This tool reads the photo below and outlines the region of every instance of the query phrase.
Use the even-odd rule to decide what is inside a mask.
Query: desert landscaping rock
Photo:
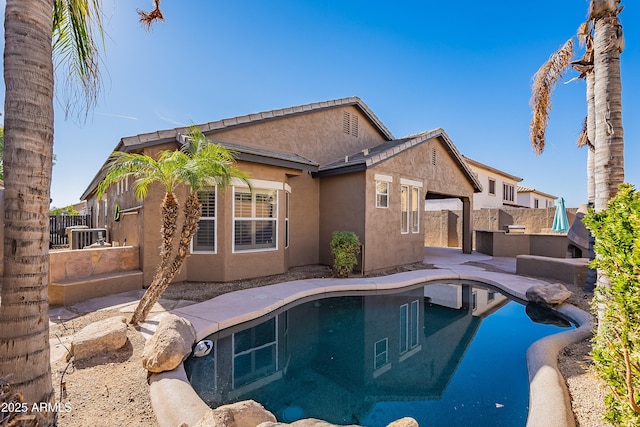
[[[156,373],[174,370],[190,353],[196,338],[196,332],[193,326],[188,320],[173,314],[168,314],[161,317],[154,335],[146,342],[142,355],[142,364],[144,368],[151,372]]]
[[[92,323],[86,326],[74,335],[71,346],[70,355],[66,355],[68,360],[72,356],[77,361],[90,358],[99,355],[120,349],[126,344],[127,338],[127,331],[126,318],[123,316],[116,316],[105,320]]]
[[[275,416],[258,403],[252,400],[248,400],[222,406],[207,412],[204,416],[194,427],[253,427],[264,424],[273,424],[276,420]]]
[[[540,304],[544,306],[552,307],[561,304],[571,297],[572,294],[563,284],[558,283],[552,284],[537,285],[533,286],[526,291],[526,297],[528,301]]]
[[[419,426],[416,420],[410,417],[407,417],[400,419],[393,422],[387,425],[389,426],[386,427],[419,427]]]

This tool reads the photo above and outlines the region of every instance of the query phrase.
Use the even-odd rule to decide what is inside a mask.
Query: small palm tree
[[[139,200],[146,197],[149,185],[156,182],[163,184],[165,196],[161,205],[162,224],[161,228],[162,242],[158,269],[150,285],[135,310],[130,323],[136,325],[145,319],[153,306],[181,268],[188,252],[191,240],[196,231],[201,211],[201,205],[197,192],[208,187],[217,186],[224,189],[230,185],[232,178],[239,178],[250,184],[247,174],[235,168],[234,153],[218,144],[210,143],[196,126],[190,128],[188,142],[178,151],[162,151],[157,160],[147,155],[134,153],[114,152],[110,159],[105,177],[98,187],[98,198],[102,195],[110,185],[130,177],[135,178],[134,189]],[[179,205],[175,195],[175,189],[180,185],[186,185],[189,191],[183,207],[184,219],[177,248],[174,251],[174,243],[177,231],[177,223],[179,212]]]

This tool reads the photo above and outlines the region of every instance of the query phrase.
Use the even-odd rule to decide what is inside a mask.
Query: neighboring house
[[[473,204],[475,209],[513,207],[517,206],[517,185],[523,179],[493,167],[463,156],[470,168],[481,184],[483,188],[482,192],[474,194]]]
[[[545,193],[530,187],[522,186],[517,186],[517,193],[518,194],[517,201],[519,206],[533,208],[547,208],[555,206],[555,201],[558,197]]]
[[[422,218],[424,200],[432,198],[457,198],[463,201],[463,251],[471,252],[471,214],[473,193],[480,191],[481,186],[446,133],[440,129],[397,139],[359,98],[351,97],[231,118],[198,125],[208,139],[234,150],[237,155],[237,167],[251,176],[253,192],[240,180],[225,190],[214,188],[202,193],[203,209],[198,231],[192,243],[191,252],[175,281],[227,281],[283,273],[290,267],[317,264],[331,265],[330,240],[334,231],[355,231],[363,246],[359,266],[359,271],[368,272],[424,260],[424,228]],[[159,261],[160,231],[160,205],[164,192],[159,184],[151,188],[145,200],[135,200],[132,181],[111,186],[101,200],[96,199],[95,191],[104,174],[104,165],[80,198],[87,201],[87,209],[95,220],[93,227],[107,227],[111,240],[139,246],[145,286],[149,284]],[[177,128],[122,138],[114,150],[156,155],[162,150],[179,150],[189,129]],[[121,214],[118,222],[112,218],[116,205]],[[183,201],[187,190],[178,189],[177,197]]]
[[[469,158],[463,155],[463,158],[474,175],[480,183],[483,191],[473,194],[473,209],[478,210],[488,208],[518,207],[517,183],[523,180],[521,178]],[[427,201],[425,209],[429,211],[452,210],[461,210],[460,200],[449,200]]]

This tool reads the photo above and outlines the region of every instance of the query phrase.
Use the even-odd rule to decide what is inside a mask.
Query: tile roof
[[[282,162],[286,162],[297,165],[298,167],[302,166],[307,170],[317,170],[319,165],[315,162],[297,154],[278,150],[240,144],[231,142],[211,140],[211,141],[237,153],[236,158],[242,160],[252,161],[258,163],[263,163],[272,164],[273,160]],[[176,140],[182,145],[185,141],[186,135],[182,134],[178,134]]]
[[[357,106],[386,140],[390,140],[394,138],[392,134],[373,112],[359,97],[354,96],[345,98],[313,103],[256,113],[213,121],[197,125],[205,135],[211,132],[272,120],[343,106]],[[189,128],[175,128],[173,129],[163,130],[122,138],[116,149],[125,151],[139,147],[143,145],[147,146],[159,144],[173,140],[180,133],[187,133]]]
[[[345,159],[319,166],[318,175],[323,176],[352,172],[369,168],[409,149],[425,142],[439,137],[443,139],[450,152],[459,166],[467,176],[477,190],[481,192],[482,186],[466,163],[463,157],[443,129],[436,129],[385,142],[376,146],[361,151],[345,157]]]
[[[395,137],[365,103],[357,96],[344,98],[307,104],[223,119],[198,125],[204,134],[239,126],[244,126],[261,122],[343,106],[357,106],[386,140],[391,140]],[[189,131],[187,127],[162,130],[122,138],[116,146],[113,151],[124,151],[128,152],[152,146],[176,141],[180,134],[185,134]],[[308,170],[314,170],[319,166],[310,160],[292,153],[285,153],[244,146],[238,146],[236,150],[247,158],[255,159],[255,156],[296,163]],[[93,192],[104,175],[105,162],[81,197],[83,201]],[[224,143],[230,148],[231,143]]]
[[[523,178],[513,175],[503,171],[496,168],[482,163],[472,159],[463,155],[464,160],[474,166],[485,169],[508,178],[514,181],[519,182],[523,180]]]
[[[534,188],[525,186],[519,186],[521,185],[517,186],[517,192],[520,193],[527,193],[527,192],[531,193],[535,193],[541,196],[553,199],[557,199],[559,197],[550,194],[539,191]]]

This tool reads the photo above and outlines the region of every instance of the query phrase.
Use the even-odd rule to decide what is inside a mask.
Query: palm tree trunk
[[[136,325],[145,320],[152,308],[169,285],[175,276],[180,270],[188,253],[192,237],[197,229],[197,225],[201,214],[201,205],[196,191],[191,191],[185,202],[185,221],[183,225],[177,252],[171,263],[165,263],[163,271],[159,270],[153,280],[134,312],[130,324]]]
[[[594,0],[594,8],[599,14],[591,17],[595,22],[594,42],[595,114],[596,125],[595,148],[595,198],[594,202],[596,211],[604,210],[609,200],[618,191],[618,186],[624,182],[623,132],[622,121],[621,85],[620,72],[620,54],[622,50],[622,30],[617,17],[617,1]]]
[[[620,54],[623,48],[622,30],[617,16],[619,0],[593,0],[591,18],[594,22],[594,71],[595,83],[594,87],[596,131],[595,150],[595,211],[605,210],[610,199],[617,193],[619,185],[624,182],[624,165],[620,65]],[[608,277],[599,269],[597,280],[597,287],[607,287],[611,285]],[[598,309],[600,318],[602,318],[603,308]]]
[[[0,377],[9,374],[15,390],[22,393],[29,404],[52,401],[53,393],[50,365],[48,300],[49,250],[48,212],[49,206],[53,140],[53,73],[51,41],[53,0],[7,0],[5,14],[4,76],[6,92],[5,96],[4,199],[5,206],[4,227],[4,276],[2,285],[0,309]]]
[[[162,243],[160,253],[160,262],[157,268],[156,276],[152,282],[156,281],[157,277],[161,276],[169,264],[177,229],[177,224],[179,213],[179,205],[174,194],[170,192],[165,194],[161,207],[162,222],[161,233],[163,242]]]
[[[587,184],[588,202],[589,206],[593,207],[595,200],[595,165],[594,161],[596,134],[595,105],[595,77],[592,69],[586,72],[585,76],[586,86],[587,110],[587,134],[589,142],[587,146]]]
[[[587,177],[588,199],[588,206],[593,208],[595,201],[595,147],[594,145],[596,137],[595,104],[595,78],[593,68],[585,73],[586,86],[587,108],[587,134],[589,142],[587,145]],[[587,291],[592,292],[596,286],[597,278],[597,270],[589,267],[584,288]],[[589,236],[588,256],[590,260],[595,259],[594,245],[595,241],[593,234],[590,231]]]

